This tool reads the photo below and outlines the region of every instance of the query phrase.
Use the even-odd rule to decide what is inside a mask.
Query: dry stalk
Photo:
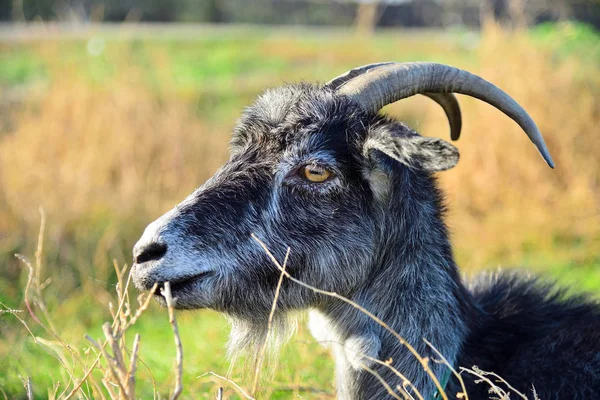
[[[127,268],[126,264],[122,269],[120,269],[116,260],[113,260],[113,266],[118,280],[116,288],[117,299],[119,303],[119,307],[115,314],[113,322],[113,328],[115,328],[115,325],[120,323],[122,327],[126,324],[127,312],[123,312],[122,309],[123,305],[126,304],[125,299],[125,295],[129,282],[129,278],[125,285],[123,281],[123,276]],[[128,276],[131,277],[131,274]]]
[[[383,321],[366,309],[355,302],[336,293],[316,288],[293,277],[286,271],[285,271],[277,260],[262,241],[252,232],[252,238],[261,246],[272,261],[288,279],[316,293],[317,293],[340,300],[348,304],[357,309],[369,317],[393,335],[397,339],[399,343],[406,347],[411,353],[420,363],[425,371],[434,383],[438,391],[444,400],[449,400],[443,389],[438,379],[429,366],[429,360],[427,357],[423,357],[407,342],[399,334]]]
[[[414,400],[413,396],[407,391],[406,386],[410,387],[413,392],[419,400],[424,400],[424,398],[417,388],[413,384],[410,380],[390,364],[392,363],[385,362],[369,356],[365,354],[361,354],[361,356],[380,365],[385,366],[391,370],[395,374],[402,379],[402,385],[401,389],[409,396],[411,400]]]
[[[135,399],[135,377],[139,347],[140,335],[136,333],[134,340],[133,346],[130,358],[130,364],[129,369],[127,373],[127,394],[129,399]]]
[[[171,397],[171,400],[177,400],[183,389],[182,379],[183,371],[183,354],[182,345],[178,329],[177,321],[176,321],[174,313],[174,307],[172,295],[171,293],[170,282],[165,282],[164,287],[161,291],[161,293],[165,298],[168,310],[169,320],[173,330],[176,349],[176,382],[174,391]]]
[[[138,358],[139,340],[139,335],[136,335],[129,368],[127,368],[123,355],[126,350],[124,332],[134,324],[149,305],[152,295],[156,289],[156,285],[144,300],[140,300],[140,305],[131,319],[128,292],[128,288],[131,278],[131,272],[124,283],[124,278],[127,266],[121,269],[114,263],[118,281],[117,294],[119,307],[116,311],[112,310],[113,318],[112,326],[108,322],[102,326],[106,339],[101,345],[86,335],[86,337],[98,351],[97,355],[90,368],[76,351],[58,335],[43,299],[42,291],[46,284],[42,284],[42,265],[43,243],[46,219],[44,211],[40,208],[41,220],[37,249],[35,253],[35,266],[25,257],[19,254],[14,255],[28,268],[28,277],[24,292],[24,302],[32,319],[48,333],[71,355],[72,363],[81,365],[85,373],[82,379],[78,380],[74,378],[74,369],[67,365],[60,355],[52,352],[68,374],[70,380],[59,397],[69,400],[78,393],[85,398],[89,397],[80,390],[84,382],[91,382],[99,398],[105,399],[104,393],[93,376],[92,371],[97,368],[103,369],[98,362],[103,355],[106,359],[108,368],[104,371],[105,375],[102,383],[112,398],[116,397],[112,388],[113,384],[108,380],[110,376],[116,383],[121,392],[121,397],[135,398],[135,380],[136,362]],[[27,330],[37,344],[43,344],[48,342],[35,336],[25,321],[15,312],[11,312]],[[33,303],[42,313],[45,323],[34,312]],[[178,371],[179,392],[181,387],[181,366]],[[114,356],[110,356],[106,350],[108,343]],[[65,394],[72,382],[74,387],[65,396]],[[0,303],[8,311],[12,310]],[[177,336],[176,341],[180,345],[180,341]],[[180,353],[178,362],[182,361]]]
[[[84,370],[85,368],[85,363],[77,351],[76,351],[58,335],[44,301],[42,293],[42,286],[41,277],[43,248],[46,223],[46,218],[44,210],[40,207],[39,211],[41,219],[35,256],[36,261],[35,266],[25,257],[19,254],[14,254],[28,269],[28,277],[24,293],[24,302],[32,319],[48,333],[70,354],[74,363],[79,363]],[[66,387],[70,385],[71,382],[75,382],[75,387],[80,388],[83,381],[78,382],[73,375],[74,370],[66,365],[60,357],[56,358],[64,367],[69,376],[70,381]],[[46,325],[39,319],[33,310],[32,303],[35,304],[45,317]],[[25,322],[17,316],[22,323],[33,337],[36,344],[41,343],[39,339],[35,337]],[[92,375],[91,380],[97,391],[101,394],[100,388]],[[86,379],[91,376],[87,374]],[[34,294],[31,294],[33,288]],[[82,395],[87,398],[85,394]]]
[[[61,396],[57,396],[58,390],[60,386],[60,382],[56,382],[56,383],[54,386],[54,391],[50,397],[50,393],[49,395],[49,398],[53,400],[59,398],[61,398],[64,393],[66,389],[59,395]],[[48,391],[49,393],[49,390]]]
[[[102,356],[102,350],[103,346],[105,346],[107,342],[105,341],[102,347],[97,344],[92,338],[85,334],[86,339],[92,342],[99,351],[98,355],[92,365],[87,371],[84,375],[82,379],[78,382],[68,395],[63,400],[68,400],[74,396],[78,392],[85,381],[90,377],[91,373],[96,367],[99,361]],[[96,387],[97,391],[104,400],[104,396],[94,380],[93,383]]]
[[[456,376],[461,386],[463,397],[465,400],[469,400],[469,399],[465,385],[461,375],[455,370],[449,362],[435,346],[427,340],[428,339],[423,338],[424,342],[442,359],[442,363],[446,365],[450,369],[454,376]]]
[[[198,379],[202,378],[206,376],[213,376],[222,381],[226,382],[230,385],[244,398],[248,400],[256,400],[256,399],[248,394],[238,385],[233,381],[225,377],[219,375],[213,372],[207,372],[197,377]]]
[[[154,376],[149,366],[140,358],[139,357],[137,361],[138,361],[146,368],[149,374],[152,381],[153,387],[153,397],[154,399],[158,399],[159,398],[158,395],[156,381]]]
[[[532,383],[532,393],[534,397],[534,399],[532,400],[540,400],[540,399],[538,395],[534,385]]]
[[[133,317],[129,320],[125,326],[122,326],[120,330],[124,332],[130,328],[134,324],[135,324],[143,312],[147,309],[157,288],[159,284],[155,283],[149,292],[146,298],[143,302],[140,300],[140,307],[136,311]],[[140,299],[144,296],[140,295],[139,299]],[[116,325],[116,319],[113,324]]]
[[[26,395],[28,400],[33,400],[33,392],[31,378],[29,377],[25,378],[27,379],[23,379],[23,383],[26,390]]]
[[[106,339],[113,353],[112,359],[115,365],[116,370],[119,376],[119,381],[122,385],[124,382],[124,371],[127,371],[121,350],[117,339],[113,335],[110,324],[107,322],[103,324],[103,331]]]
[[[134,324],[135,324],[141,315],[147,308],[157,287],[156,283],[144,300],[140,300],[140,305],[133,316],[123,326],[119,322],[124,313],[126,320],[127,314],[122,312],[124,305],[128,300],[128,296],[124,296],[119,292],[121,284],[117,288],[117,294],[119,298],[119,306],[116,312],[113,316],[113,321],[112,326],[104,328],[106,336],[106,330],[115,342],[121,340],[124,347],[123,333]],[[98,351],[98,355],[81,380],[65,398],[67,400],[73,397],[80,389],[82,384],[90,377],[93,370],[98,367],[100,359],[104,356],[109,364],[109,368],[112,368],[111,360],[105,350],[105,346],[109,343],[108,337],[101,345],[86,334],[85,337]],[[132,351],[130,367],[126,368],[123,362],[123,370],[124,382],[118,380],[121,390],[130,398],[134,398],[136,389],[130,390],[131,380],[134,380],[135,366],[132,370],[133,361],[137,359],[137,349],[135,349],[136,341],[134,341],[134,351]],[[126,294],[131,278],[131,270],[123,289]],[[102,382],[112,397],[116,397],[107,382]],[[127,267],[126,264],[122,270],[117,270],[117,277],[121,276],[121,281]],[[96,389],[102,398],[105,398],[100,389],[96,384]],[[156,384],[154,378],[152,377],[154,388],[156,388]],[[110,374],[115,380],[113,371],[110,371]],[[147,367],[140,359],[139,361]],[[142,294],[139,299],[143,298]],[[105,371],[106,375],[109,371]]]
[[[38,234],[38,240],[35,255],[35,266],[34,270],[35,274],[35,279],[33,283],[33,287],[35,291],[35,297],[33,298],[34,302],[42,312],[47,323],[51,331],[55,333],[57,331],[52,320],[42,297],[41,280],[42,259],[44,239],[46,226],[46,218],[45,213],[42,207],[39,207],[40,219],[40,226]]]
[[[350,351],[370,361],[374,362],[387,368],[391,371],[402,380],[402,385],[401,390],[405,391],[410,398],[414,400],[413,396],[406,390],[406,387],[410,387],[419,400],[424,400],[424,397],[422,395],[409,379],[394,367],[393,367],[391,359],[387,361],[383,361],[347,347],[340,343],[335,341],[319,341],[319,343],[332,343],[337,344],[344,347],[345,351]]]
[[[106,350],[105,347],[101,347],[101,352],[107,362],[108,367],[108,371],[116,383],[120,390],[122,395],[128,394],[125,388],[126,384],[123,380],[123,371],[127,371],[115,339],[111,331],[110,325],[107,321],[103,326],[103,331],[107,342],[113,351],[114,357],[111,357]]]
[[[0,310],[0,311],[4,312],[9,313],[15,316],[19,321],[26,329],[36,344],[38,343],[37,338],[30,329],[27,324],[25,320],[21,318],[18,314],[22,310],[13,310],[8,307],[4,303],[0,302],[0,305],[4,307],[6,309],[4,310]]]
[[[39,297],[37,294],[42,292],[37,289],[34,277],[36,276],[36,269],[26,257],[20,254],[14,254],[28,269],[28,278],[24,292],[24,302],[27,308],[29,314],[35,322],[54,338],[81,366],[85,369],[85,364],[77,352],[72,349],[71,346],[62,340],[54,328],[42,297]],[[73,374],[73,369],[66,365],[60,356],[54,355],[62,365],[69,376],[70,382],[77,382]],[[44,314],[48,325],[44,324],[36,315],[31,305],[33,301]],[[41,338],[34,337],[34,341],[37,345],[41,343]],[[32,297],[31,295],[32,285],[36,295]],[[33,335],[23,320],[24,327]],[[97,383],[93,379],[93,383],[97,388]]]
[[[517,390],[505,380],[499,376],[495,373],[482,370],[476,366],[473,366],[472,369],[461,367],[461,371],[464,371],[473,375],[479,378],[490,385],[491,390],[502,398],[510,400],[510,392],[505,391],[499,387],[489,379],[485,376],[490,376],[496,379],[498,383],[502,383],[506,385],[510,391],[524,400],[528,400],[527,396],[526,396]]]
[[[40,228],[38,234],[38,240],[35,254],[36,262],[35,286],[38,297],[41,298],[41,273],[42,265],[43,243],[45,234],[46,220],[46,216],[44,211],[42,207],[39,207],[40,219]]]
[[[479,381],[475,381],[475,383],[486,382],[490,387],[490,391],[499,396],[499,400],[510,400],[510,394],[505,391],[501,388],[496,385],[488,378],[483,374],[480,373],[484,371],[479,370],[475,365],[472,369],[461,367],[461,371],[463,371],[473,375],[479,378]]]
[[[257,358],[255,369],[254,380],[252,390],[253,395],[256,395],[260,374],[260,369],[261,369],[270,333],[272,328],[272,324],[283,280],[286,266],[291,249],[288,247],[282,268],[282,272],[281,272],[275,292],[271,310],[268,318],[267,331],[264,342],[260,350],[258,360]]]
[[[384,379],[374,370],[370,369],[370,368],[363,364],[361,364],[361,368],[372,374],[372,375],[376,377],[385,388],[391,396],[398,400],[403,400],[402,398],[400,398]],[[405,399],[403,399],[406,400],[406,396],[405,395]]]

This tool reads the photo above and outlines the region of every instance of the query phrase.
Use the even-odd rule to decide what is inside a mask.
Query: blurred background
[[[549,169],[517,125],[492,107],[461,95],[464,118],[460,163],[453,170],[438,174],[449,204],[448,220],[458,261],[467,277],[485,269],[525,268],[552,278],[576,290],[600,294],[600,32],[600,0],[401,0],[393,1],[259,0],[6,0],[0,3],[0,324],[0,390],[9,398],[25,397],[21,377],[31,376],[35,397],[46,398],[72,384],[71,376],[81,374],[52,338],[36,343],[9,309],[16,310],[35,336],[48,336],[26,313],[23,298],[28,270],[13,256],[17,252],[35,259],[42,207],[46,216],[43,251],[39,252],[43,294],[61,337],[86,358],[88,344],[82,335],[100,336],[102,322],[111,318],[107,304],[114,301],[115,275],[113,263],[131,264],[131,249],[146,225],[185,197],[226,161],[229,136],[242,109],[266,88],[297,80],[324,81],[353,67],[378,61],[434,61],[451,64],[483,76],[511,94],[534,118],[545,137],[557,167]],[[180,313],[180,327],[186,357],[184,397],[214,398],[216,384],[198,375],[211,370],[224,375],[228,367],[224,347],[228,329],[225,319],[211,312]],[[300,325],[299,333],[286,348],[263,396],[287,399],[295,393],[307,398],[333,398],[333,366],[328,356]],[[152,380],[162,394],[170,391],[174,348],[166,314],[156,306],[135,327],[142,337],[141,397],[152,396]],[[448,124],[440,108],[428,99],[416,97],[383,109],[423,134],[448,139]],[[231,376],[242,376],[240,367]]]

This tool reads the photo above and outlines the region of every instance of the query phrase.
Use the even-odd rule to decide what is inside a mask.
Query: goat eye
[[[309,181],[315,183],[321,183],[326,181],[332,177],[333,173],[325,168],[320,166],[314,165],[308,165],[303,167],[301,172],[304,178]]]

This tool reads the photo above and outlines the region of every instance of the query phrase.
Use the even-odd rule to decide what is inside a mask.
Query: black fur
[[[597,303],[584,296],[569,295],[564,291],[534,278],[505,273],[480,277],[472,291],[476,307],[467,338],[458,359],[457,365],[467,367],[476,366],[485,371],[493,371],[520,392],[532,399],[534,388],[541,400],[570,399],[597,399],[600,392],[600,309]],[[470,399],[489,399],[489,386],[483,383],[476,384],[474,375],[463,374]],[[460,390],[458,381],[453,379],[448,388],[448,393],[453,394]],[[508,389],[506,385],[499,383],[500,388]]]

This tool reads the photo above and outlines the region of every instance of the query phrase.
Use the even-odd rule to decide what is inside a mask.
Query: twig
[[[133,346],[130,358],[130,364],[129,369],[127,375],[127,395],[129,399],[135,399],[135,381],[136,365],[138,354],[139,349],[140,335],[136,333],[134,340]]]
[[[363,364],[362,363],[361,368],[362,368],[376,377],[385,388],[391,396],[398,400],[402,400],[389,385],[376,371],[371,369],[365,365]]]
[[[92,343],[99,352],[96,358],[92,364],[86,371],[82,379],[64,399],[64,400],[68,400],[74,396],[78,392],[82,385],[88,378],[97,366],[100,360],[105,353],[104,348],[108,342],[106,339],[102,345],[100,345],[89,336],[85,334],[85,338]],[[123,332],[135,324],[141,315],[147,308],[157,287],[157,284],[155,284],[143,302],[140,303],[140,307],[136,311],[135,315],[129,320],[125,326],[121,326],[118,332],[114,333],[110,332],[113,337],[117,340],[121,338]],[[118,309],[113,318],[113,323],[111,327],[114,331],[119,321],[119,316],[124,305],[126,298],[122,297],[120,300]],[[127,291],[131,278],[131,269],[124,288],[125,293]],[[101,390],[97,385],[95,381],[92,382],[100,395],[104,397]],[[154,387],[157,387],[153,376],[151,375]],[[125,266],[122,271],[123,273],[127,267]],[[143,364],[145,365],[142,360],[138,360]],[[106,362],[110,362],[109,357]]]
[[[491,372],[484,371],[479,368],[475,366],[471,370],[464,368],[460,368],[466,372],[471,373],[477,376],[482,379],[485,376],[491,376],[497,379],[501,383],[505,384],[511,391],[523,399],[528,400],[528,399],[525,395],[521,393],[512,386],[505,380],[495,373]]]
[[[78,383],[71,391],[63,400],[68,400],[76,394],[76,393],[91,374],[91,373],[96,367],[102,355],[103,346],[107,344],[106,340],[101,348],[92,338],[85,334],[86,339],[90,340],[93,343],[95,343],[95,347],[99,349],[100,351],[97,356],[91,367],[87,370],[83,377]],[[100,393],[103,398],[102,392],[101,392],[95,381],[93,381],[94,385],[96,386],[96,390]]]
[[[256,400],[255,398],[249,395],[238,385],[233,381],[225,377],[219,375],[213,372],[208,372],[196,377],[199,379],[209,375],[213,376],[223,381],[227,382],[241,395],[246,399],[249,400]]]
[[[452,373],[456,376],[460,383],[462,390],[464,400],[469,400],[469,399],[465,385],[461,375],[455,370],[449,362],[435,346],[427,340],[428,339],[423,338],[424,342],[442,359],[444,364],[450,369]]]
[[[152,381],[153,387],[153,398],[157,400],[158,396],[156,380],[149,366],[140,358],[138,358],[138,360],[147,370],[149,374]]]
[[[176,382],[174,391],[171,397],[171,400],[177,400],[183,389],[182,379],[183,369],[183,353],[181,340],[179,334],[177,322],[174,313],[174,307],[172,295],[171,293],[170,282],[164,282],[164,288],[160,291],[165,298],[168,310],[169,320],[173,330],[176,349]]]
[[[536,390],[534,384],[532,384],[532,393],[534,397],[534,399],[532,400],[540,400],[539,398]]]
[[[141,315],[148,307],[157,288],[159,284],[155,283],[148,294],[144,301],[136,311],[133,317],[128,321],[126,325],[121,328],[121,331],[125,331],[130,328],[134,324],[135,324]],[[113,321],[113,325],[116,325],[116,318],[114,323]],[[122,308],[120,306],[119,310]]]
[[[42,291],[50,281],[50,277],[42,284],[42,270],[43,264],[42,260],[43,252],[46,223],[46,216],[44,210],[40,206],[40,229],[39,229],[37,246],[35,254],[35,268],[27,258],[19,254],[14,255],[28,267],[28,278],[24,293],[24,302],[31,317],[38,324],[58,342],[67,352],[71,354],[71,362],[80,364],[85,371],[86,364],[77,351],[76,351],[59,336],[48,311],[42,295]],[[101,356],[99,353],[93,365],[87,372],[81,381],[74,378],[74,369],[67,366],[60,356],[56,357],[63,366],[69,375],[69,381],[60,395],[61,398],[68,389],[72,381],[74,386],[70,393],[64,399],[70,399],[75,393],[79,391],[84,382],[89,379],[101,398],[104,400],[105,396],[91,373],[99,361]],[[22,323],[33,338],[36,344],[43,344],[42,339],[35,337],[25,322],[19,317],[15,315]],[[43,315],[45,319],[46,324],[43,323],[33,311],[32,303],[36,305]],[[82,396],[87,399],[89,397],[83,392]],[[31,292],[32,288],[34,291],[33,296]]]
[[[28,326],[25,320],[20,317],[15,311],[19,311],[20,312],[22,310],[13,310],[6,306],[4,303],[0,302],[1,306],[5,307],[7,313],[9,313],[15,316],[26,329],[29,333],[33,339],[36,344],[38,343],[36,336],[33,333]],[[0,310],[1,311],[6,311],[4,310]]]
[[[282,272],[281,272],[275,292],[271,310],[268,319],[267,330],[264,342],[260,350],[259,356],[256,363],[254,380],[252,390],[253,395],[256,395],[260,374],[260,369],[261,369],[270,333],[272,328],[272,324],[278,300],[280,293],[281,287],[285,274],[285,270],[287,262],[291,249],[288,247],[282,268]]]
[[[36,250],[35,255],[36,260],[35,281],[35,285],[37,294],[41,299],[41,275],[42,259],[44,238],[45,234],[46,220],[46,216],[44,210],[40,205],[39,209],[40,217],[40,227],[38,235],[38,241]]]
[[[382,361],[376,358],[372,357],[368,355],[345,346],[337,341],[319,341],[319,343],[332,343],[337,344],[344,347],[345,351],[350,351],[357,355],[383,366],[389,369],[402,380],[402,385],[401,389],[406,392],[410,399],[414,400],[414,397],[407,391],[406,387],[409,386],[412,390],[419,400],[424,400],[424,398],[417,388],[416,388],[408,378],[391,365],[391,361]]]
[[[26,395],[28,400],[33,400],[33,392],[31,379],[29,376],[25,379],[23,379],[23,383],[26,390]]]
[[[24,302],[30,315],[38,325],[39,325],[47,332],[69,353],[80,363],[84,365],[78,353],[71,348],[71,346],[64,342],[57,333],[52,324],[48,313],[42,298],[34,298],[33,302],[44,312],[48,326],[41,322],[34,312],[30,302],[31,296],[30,292],[33,284],[35,290],[34,275],[35,277],[35,270],[31,262],[24,256],[20,254],[15,254],[16,257],[28,267],[28,278],[24,293]],[[73,370],[66,365],[60,357],[56,357],[58,361],[62,364],[69,376],[70,381],[76,381],[73,375]],[[34,343],[38,344],[41,342],[40,338],[36,338]]]
[[[414,397],[407,391],[406,386],[410,386],[410,387],[419,400],[424,400],[424,398],[417,388],[413,384],[408,378],[401,373],[389,363],[385,362],[369,356],[365,354],[360,354],[364,357],[370,360],[379,364],[387,367],[395,374],[402,379],[402,390],[406,392],[409,397],[414,400]]]
[[[473,375],[477,377],[482,381],[486,383],[490,386],[490,390],[497,395],[503,400],[510,400],[509,394],[501,388],[496,385],[489,379],[485,377],[485,373],[484,373],[475,366],[474,365],[473,369],[469,369],[464,367],[459,368],[463,371]]]
[[[102,325],[104,334],[112,350],[114,363],[115,363],[117,368],[116,370],[119,375],[119,381],[123,384],[125,383],[124,380],[123,372],[126,371],[124,361],[118,342],[113,335],[111,329],[111,325],[107,322]]]
[[[428,364],[428,358],[420,356],[420,354],[393,329],[379,318],[363,307],[353,301],[346,298],[334,292],[331,292],[316,288],[293,277],[287,272],[285,271],[277,260],[262,241],[253,233],[251,234],[253,238],[265,251],[272,261],[283,273],[287,278],[300,285],[314,292],[343,301],[362,312],[388,331],[399,341],[399,343],[406,347],[420,363],[425,371],[434,383],[438,391],[444,400],[449,400],[443,389],[438,379],[431,369]]]
[[[47,329],[35,314],[32,309],[29,301],[30,299],[30,290],[33,282],[33,278],[35,274],[34,268],[30,261],[24,256],[20,254],[15,254],[16,259],[17,258],[26,265],[29,271],[28,275],[28,279],[25,287],[24,294],[24,301],[29,313],[36,323],[37,323],[41,326]]]
[[[106,350],[104,346],[100,348],[102,354],[107,361],[108,369],[113,378],[117,383],[117,385],[123,394],[127,393],[123,385],[119,371],[117,369],[118,365],[116,359],[110,356]],[[104,323],[103,328],[104,332],[107,337],[107,343],[111,341],[108,337],[112,335],[110,331],[110,325],[108,330],[104,327],[108,325],[108,323]]]

